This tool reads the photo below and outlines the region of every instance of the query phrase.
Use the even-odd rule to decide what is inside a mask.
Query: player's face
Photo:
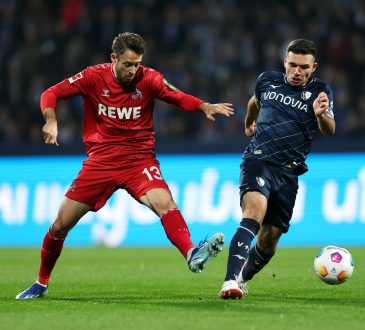
[[[286,76],[288,81],[290,85],[295,86],[300,86],[305,85],[310,77],[317,67],[317,63],[315,63],[313,55],[309,54],[296,54],[290,51],[284,59],[284,65],[286,72]]]
[[[143,56],[137,54],[131,50],[127,49],[123,54],[118,57],[116,54],[112,53],[111,56],[112,63],[114,64],[113,69],[114,74],[117,80],[121,83],[125,84],[130,82],[134,77],[140,66]]]

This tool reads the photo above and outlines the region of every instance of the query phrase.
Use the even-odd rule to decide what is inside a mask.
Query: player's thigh
[[[243,195],[241,204],[242,206],[242,217],[245,218],[256,219],[260,224],[263,220],[267,209],[267,199],[265,195],[258,191],[248,191]]]
[[[281,184],[276,191],[271,193],[268,201],[268,205],[267,212],[265,217],[264,222],[275,226],[282,229],[285,234],[288,231],[290,226],[290,222],[293,212],[295,204],[298,188],[298,181],[297,176],[289,174],[288,175],[284,172],[281,178]]]
[[[53,234],[61,234],[59,235],[65,234],[74,227],[77,223],[90,209],[90,208],[87,204],[81,203],[77,201],[72,200],[66,197],[62,203],[60,207],[56,218],[51,228]]]
[[[172,195],[170,190],[163,188],[154,188],[154,189],[147,191],[144,195],[140,197],[140,201],[146,205],[150,208],[159,216],[160,216],[170,210],[178,208],[173,199]]]
[[[87,160],[83,162],[83,166],[74,181],[73,181],[65,195],[69,199],[83,203],[88,205],[92,211],[96,211],[103,207],[111,196],[119,187],[118,176],[119,171],[112,167],[107,168],[101,164]]]
[[[256,159],[248,159],[243,159],[245,160],[241,163],[240,180],[240,191],[241,205],[243,212],[243,217],[252,218],[260,222],[262,221],[266,212],[267,204],[267,200],[270,195],[271,183],[271,176],[272,174],[270,168],[266,163]]]
[[[166,190],[166,192],[161,192],[165,198],[172,198],[169,188],[165,181],[163,177],[160,169],[159,162],[155,159],[147,159],[134,164],[134,166],[130,166],[128,170],[124,171],[124,178],[122,187],[134,198],[138,201],[142,202],[140,198],[148,192],[154,189]],[[145,202],[149,206],[145,197],[143,202]],[[156,194],[158,197],[159,193]]]

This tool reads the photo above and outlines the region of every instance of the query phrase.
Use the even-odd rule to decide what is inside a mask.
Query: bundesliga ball
[[[336,246],[327,246],[322,248],[316,256],[314,262],[314,268],[316,273],[320,279],[324,282],[328,284],[335,285],[343,283],[351,277],[354,269],[354,264],[353,260],[349,251],[342,247]]]

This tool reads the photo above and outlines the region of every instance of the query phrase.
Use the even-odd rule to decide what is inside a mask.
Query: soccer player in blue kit
[[[245,120],[245,135],[253,138],[244,152],[240,175],[240,198],[242,210],[242,219],[230,243],[226,274],[223,285],[218,295],[221,299],[240,299],[247,290],[246,283],[266,265],[274,255],[281,235],[288,232],[298,189],[298,176],[309,170],[305,164],[317,126],[324,135],[331,136],[335,131],[335,124],[333,112],[333,96],[330,88],[324,81],[311,77],[318,65],[316,61],[317,49],[312,41],[303,39],[292,40],[288,46],[284,60],[285,73],[270,71],[264,72],[258,77],[254,95],[248,102]],[[251,248],[251,242],[256,236],[256,244]]]

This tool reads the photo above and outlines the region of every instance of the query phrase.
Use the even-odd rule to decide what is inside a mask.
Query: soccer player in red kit
[[[131,196],[151,209],[159,217],[169,240],[175,245],[186,259],[190,270],[194,272],[201,272],[208,261],[222,250],[224,235],[220,233],[196,246],[191,242],[188,228],[161,173],[154,151],[155,140],[154,136],[153,119],[154,100],[159,99],[176,106],[185,111],[192,112],[203,111],[208,119],[214,120],[214,114],[222,114],[228,117],[233,115],[232,103],[210,104],[176,89],[165,80],[162,74],[140,64],[147,49],[143,38],[137,34],[126,32],[117,36],[114,40],[112,46],[111,63],[92,66],[48,89],[41,96],[41,109],[46,122],[43,128],[43,135],[46,144],[58,145],[57,134],[56,101],[77,95],[82,95],[84,102],[83,110],[84,114],[83,139],[86,146],[87,160],[83,162],[82,168],[66,193],[55,220],[44,237],[41,253],[41,262],[37,281],[26,290],[17,295],[15,299],[29,299],[42,297],[47,293],[50,276],[63,247],[64,241],[68,233],[88,211],[98,211],[117,189],[125,189]]]

